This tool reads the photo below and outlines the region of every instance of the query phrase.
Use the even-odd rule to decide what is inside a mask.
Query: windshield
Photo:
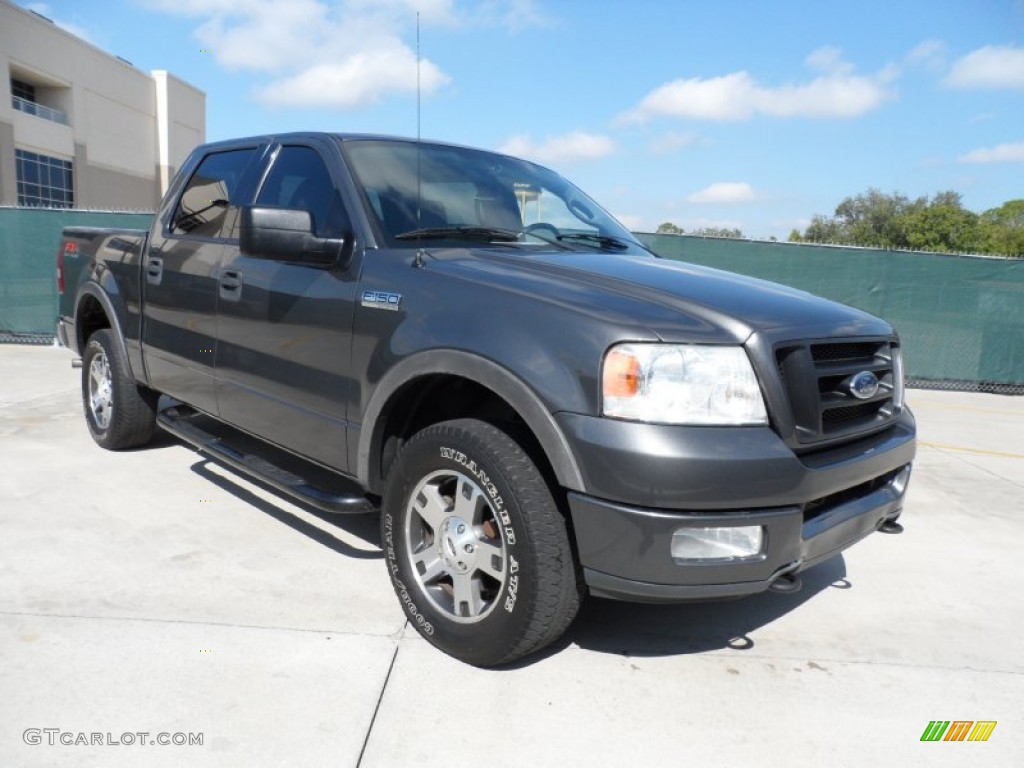
[[[422,240],[455,241],[459,244],[484,241],[514,247],[558,248],[568,250],[606,250],[646,252],[633,236],[591,199],[555,172],[522,160],[480,150],[408,141],[359,139],[344,141],[343,147],[350,166],[364,194],[371,218],[387,246],[413,248]]]

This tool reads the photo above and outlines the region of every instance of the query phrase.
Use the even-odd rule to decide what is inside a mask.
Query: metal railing
[[[69,125],[66,113],[60,110],[42,105],[17,96],[12,96],[12,105],[14,109],[54,122],[65,125]]]

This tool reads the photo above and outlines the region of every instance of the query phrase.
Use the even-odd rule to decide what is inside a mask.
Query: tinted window
[[[311,214],[315,233],[320,237],[342,237],[347,224],[347,217],[337,191],[321,156],[312,147],[286,146],[281,148],[257,198],[257,205],[308,210]]]
[[[174,215],[172,229],[175,234],[187,234],[204,237],[229,237],[236,218],[240,202],[237,198],[239,185],[246,167],[255,154],[256,149],[243,149],[210,154],[203,160],[188,182]]]
[[[358,139],[343,142],[349,165],[365,194],[369,212],[387,244],[393,247],[419,248],[417,240],[402,236],[421,228],[481,227],[503,229],[517,234],[522,245],[548,247],[554,243],[565,247],[596,248],[600,243],[588,245],[587,237],[606,236],[622,242],[631,253],[645,252],[632,235],[575,186],[551,170],[515,158],[467,148],[432,144]]]

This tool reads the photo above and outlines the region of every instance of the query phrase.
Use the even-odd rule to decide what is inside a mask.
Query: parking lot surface
[[[561,643],[506,670],[476,670],[438,653],[407,626],[382,564],[376,516],[338,517],[317,513],[255,485],[163,434],[148,448],[115,455],[93,445],[82,418],[78,378],[67,349],[0,345],[0,766],[418,766],[726,766],[1020,766],[1024,758],[1024,397],[911,390],[907,397],[918,418],[921,440],[900,535],[877,534],[803,575],[803,591],[794,595],[767,594],[729,602],[647,607],[590,599]],[[921,742],[922,733],[932,720],[997,722],[987,742]],[[202,744],[159,744],[190,735],[201,734]]]

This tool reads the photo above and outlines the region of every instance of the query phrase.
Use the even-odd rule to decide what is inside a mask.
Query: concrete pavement
[[[1024,567],[1024,398],[914,390],[907,397],[918,416],[922,441],[900,536],[873,535],[843,555],[805,574],[799,595],[764,595],[731,602],[659,607],[589,600],[563,642],[541,655],[499,672],[472,669],[437,652],[407,626],[381,563],[376,516],[338,518],[312,512],[220,468],[165,435],[143,450],[114,454],[93,446],[85,427],[68,350],[0,345],[0,766],[375,766],[946,765],[1003,766],[1024,764]],[[987,743],[923,743],[919,739],[930,720],[997,720]],[[202,734],[202,745],[148,744],[162,734]]]

